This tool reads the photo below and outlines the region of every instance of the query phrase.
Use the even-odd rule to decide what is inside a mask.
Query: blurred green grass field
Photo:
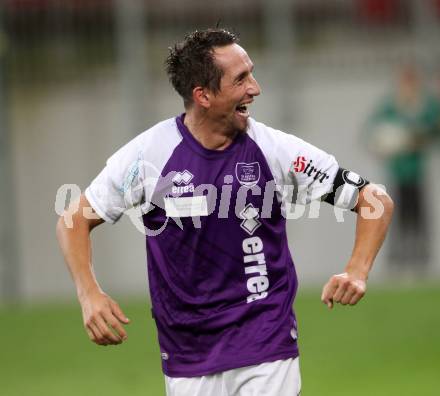
[[[440,285],[406,287],[389,290],[371,289],[364,300],[356,307],[337,307],[330,312],[319,300],[320,290],[301,290],[297,298],[296,309],[298,315],[303,389],[303,396],[382,396],[440,396]],[[79,307],[75,304],[67,305],[58,304],[0,308],[1,337],[2,343],[0,355],[0,396],[66,396],[127,395],[134,396],[165,395],[154,324],[148,305],[142,301],[121,301],[121,305],[132,321],[128,328],[129,338],[125,344],[115,347],[98,347],[88,341],[82,327]]]

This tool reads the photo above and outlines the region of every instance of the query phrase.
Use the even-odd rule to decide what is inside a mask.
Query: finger
[[[351,300],[356,293],[356,290],[349,287],[341,299],[340,303],[343,305],[345,305],[349,304]]]
[[[106,321],[108,326],[112,326],[111,327],[119,336],[121,340],[125,340],[128,338],[127,335],[127,334],[124,328],[118,320],[117,321],[113,315],[109,317],[106,317],[105,320]]]
[[[92,341],[97,344],[100,345],[106,346],[108,342],[107,341],[100,331],[96,324],[92,322],[91,321],[88,325],[88,330],[93,333],[93,337]]]
[[[337,303],[339,303],[346,292],[348,287],[348,283],[341,280],[336,291],[333,296],[333,301]]]
[[[324,286],[321,298],[321,302],[322,301],[327,304],[330,299],[332,299],[334,293],[337,288],[337,284],[335,279],[333,278]]]
[[[118,320],[126,324],[128,324],[130,321],[123,312],[122,310],[116,302],[112,301],[111,304],[112,313],[115,315]]]
[[[96,338],[93,332],[93,331],[86,327],[85,329],[89,338],[91,341],[96,343]]]
[[[362,292],[356,292],[350,300],[349,304],[352,305],[358,304],[356,303],[363,297],[364,293]]]
[[[112,332],[111,330],[103,318],[99,317],[95,319],[95,323],[99,329],[104,338],[108,341],[109,344],[120,344],[122,341],[119,336]]]
[[[329,309],[332,309],[333,307],[333,300],[330,296],[330,293],[324,292],[323,293],[321,297],[321,301],[325,304],[326,304]]]
[[[321,301],[325,304],[326,304],[329,309],[332,309],[333,307],[333,300],[330,296],[330,293],[327,291],[323,291],[323,293],[321,297]]]

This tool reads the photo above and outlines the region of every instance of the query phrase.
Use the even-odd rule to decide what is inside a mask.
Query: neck
[[[237,134],[237,131],[232,133],[225,131],[221,124],[210,119],[202,114],[195,114],[195,111],[188,110],[183,121],[185,125],[193,136],[204,148],[212,150],[224,150],[232,143]]]

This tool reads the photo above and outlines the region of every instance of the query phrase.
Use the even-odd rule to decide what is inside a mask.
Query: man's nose
[[[253,96],[257,96],[260,95],[261,91],[260,85],[259,85],[257,81],[252,74],[250,77],[250,85],[248,90],[248,94]]]

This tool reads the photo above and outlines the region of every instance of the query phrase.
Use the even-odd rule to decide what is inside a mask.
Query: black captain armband
[[[343,168],[339,168],[335,177],[333,185],[333,190],[325,196],[324,201],[330,204],[343,209],[349,209],[353,211],[357,203],[360,190],[371,182],[369,182],[356,173]]]

